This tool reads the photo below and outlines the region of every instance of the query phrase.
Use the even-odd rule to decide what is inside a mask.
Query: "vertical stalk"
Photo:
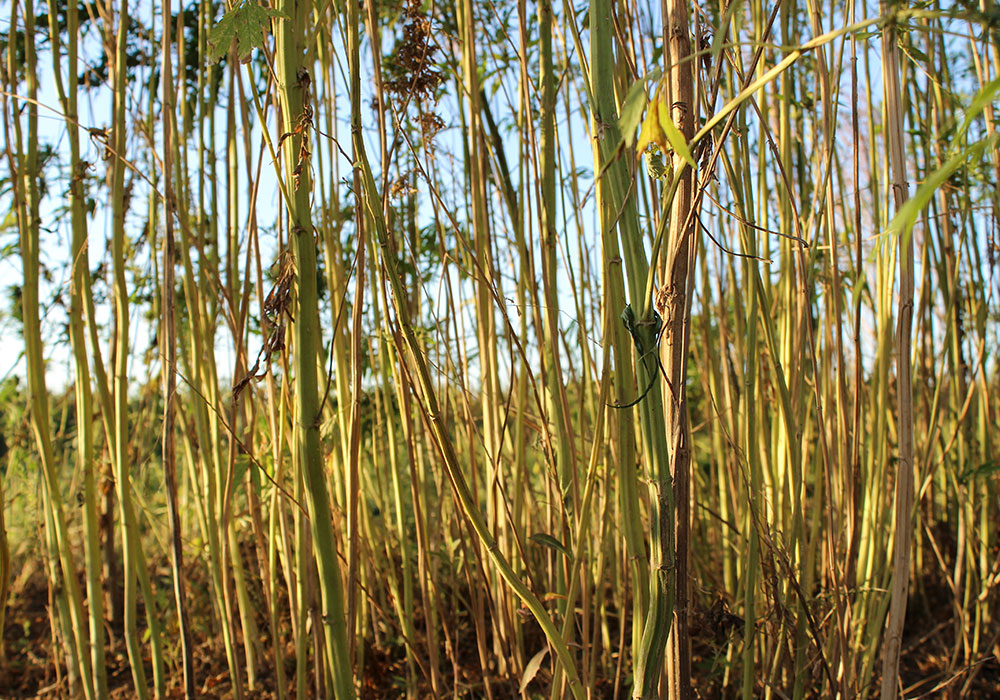
[[[125,605],[124,614],[126,643],[135,689],[139,700],[146,700],[148,691],[137,625],[137,574],[140,549],[139,534],[132,507],[130,483],[128,392],[129,320],[129,294],[125,273],[125,208],[124,177],[126,168],[121,159],[111,164],[112,238],[111,252],[114,268],[113,288],[115,313],[115,329],[113,395],[113,423],[112,458],[122,531]],[[113,146],[120,159],[125,151],[126,77],[126,55],[128,19],[128,4],[126,0],[120,6],[113,66],[114,86],[114,111]]]
[[[604,0],[591,5],[591,83],[588,90],[598,100],[591,104],[591,120],[594,130],[594,172],[600,172],[607,167],[604,177],[597,181],[604,280],[603,304],[613,313],[627,303],[619,237],[623,240],[629,265],[629,283],[633,295],[639,294],[638,274],[633,272],[634,248],[640,235],[633,208],[625,205],[624,198],[628,174],[622,161],[611,163],[618,136],[614,125],[617,115],[614,100],[614,64],[611,4]],[[632,603],[632,657],[637,669],[647,662],[642,654],[643,633],[650,610],[651,591],[659,586],[660,570],[647,558],[639,500],[634,413],[618,409],[613,415],[618,472],[616,476],[620,510],[624,523],[626,550],[631,567]],[[615,393],[622,404],[631,403],[635,396],[636,375],[629,358],[630,336],[624,325],[615,323],[609,340],[614,350]],[[639,386],[645,386],[650,372],[644,359],[639,365]],[[660,397],[657,385],[644,400],[653,401]],[[645,300],[640,300],[643,309],[648,305]],[[657,572],[650,577],[651,567]]]
[[[255,607],[249,600],[247,578],[239,543],[237,531],[232,515],[237,456],[243,450],[239,445],[248,443],[244,428],[246,413],[242,410],[245,403],[243,392],[234,390],[229,398],[227,435],[228,449],[220,516],[220,536],[222,548],[222,560],[232,572],[224,575],[224,593],[227,598],[227,609],[238,608],[246,662],[248,691],[256,690],[261,642],[255,618]],[[220,271],[221,253],[214,267],[218,276],[213,279],[212,286],[224,300],[235,357],[233,384],[247,374],[247,361],[244,345],[244,332],[246,317],[244,298],[240,291],[239,275],[239,233],[240,223],[235,100],[240,73],[234,61],[229,67],[229,108],[227,112],[226,135],[227,195],[226,250],[225,269]],[[211,379],[213,392],[220,382],[213,373]]]
[[[296,416],[295,434],[308,505],[316,565],[319,573],[323,636],[327,668],[333,679],[333,692],[337,700],[349,700],[355,696],[345,612],[343,583],[336,551],[330,503],[319,432],[320,409],[317,373],[317,352],[320,336],[316,279],[317,261],[310,200],[312,190],[309,157],[309,138],[312,127],[311,76],[303,60],[307,49],[302,40],[309,35],[311,1],[306,0],[284,0],[279,7],[290,19],[281,22],[277,34],[277,75],[284,130],[283,156],[285,163],[285,182],[292,194],[288,204],[289,236],[295,267],[297,284],[293,330]],[[349,22],[348,31],[357,38],[357,2],[352,2],[355,22]],[[355,61],[351,70],[359,70]]]
[[[164,397],[162,445],[162,455],[171,539],[171,562],[175,603],[177,608],[185,697],[190,700],[195,697],[195,683],[185,584],[180,516],[177,489],[175,437],[176,365],[177,361],[175,299],[175,255],[174,216],[176,201],[173,185],[174,130],[173,115],[174,110],[171,25],[172,21],[171,0],[162,0],[161,86],[164,193],[164,227],[161,292],[161,369]]]
[[[656,296],[656,305],[665,322],[661,349],[668,390],[664,406],[664,417],[676,511],[674,518],[675,535],[676,597],[668,663],[668,692],[671,700],[687,700],[692,697],[690,633],[689,627],[690,563],[691,442],[687,398],[688,348],[690,337],[690,314],[693,274],[698,240],[694,237],[697,215],[694,169],[684,167],[671,204],[662,282]],[[667,73],[667,93],[671,119],[686,142],[692,139],[698,111],[694,88],[694,76],[687,6],[687,0],[667,0],[663,35]],[[680,170],[681,156],[674,154],[674,171]]]
[[[468,188],[469,227],[472,235],[471,266],[474,270],[474,287],[475,329],[478,348],[481,397],[483,460],[485,464],[485,483],[487,487],[486,514],[487,521],[502,550],[509,553],[509,539],[505,528],[500,527],[504,517],[503,498],[499,486],[503,479],[503,469],[500,408],[503,404],[498,367],[498,331],[493,296],[500,282],[495,270],[494,249],[496,241],[489,210],[489,172],[483,114],[489,108],[480,76],[482,70],[479,47],[482,34],[482,24],[477,12],[479,4],[473,0],[457,0],[456,7],[461,49],[460,80],[468,117],[463,130]],[[483,592],[492,597],[492,651],[501,674],[512,674],[505,646],[513,636],[514,623],[508,590],[501,585],[495,570],[489,569],[490,584]],[[467,458],[479,462],[475,451]]]
[[[540,0],[538,8],[539,17],[540,67],[539,79],[541,96],[539,116],[540,128],[540,155],[539,162],[541,195],[538,206],[541,230],[541,256],[544,293],[544,336],[541,342],[546,372],[547,395],[553,415],[558,446],[556,469],[563,503],[567,506],[573,505],[577,495],[571,490],[574,484],[576,463],[569,422],[569,409],[559,347],[561,336],[559,329],[559,296],[557,292],[557,226],[555,129],[556,85],[552,45],[553,16],[551,0]]]
[[[540,600],[515,572],[501,551],[487,521],[483,516],[463,472],[453,439],[449,433],[424,352],[417,338],[404,293],[398,259],[393,249],[382,213],[380,201],[361,134],[356,132],[354,136],[364,187],[364,206],[372,221],[376,233],[380,260],[387,270],[386,278],[390,286],[392,303],[403,337],[398,339],[401,354],[405,349],[405,361],[416,380],[415,388],[419,390],[420,408],[468,526],[475,534],[498,575],[506,582],[536,620],[567,674],[570,691],[576,700],[583,700],[585,694],[572,656]],[[357,44],[354,40],[348,53],[352,72],[358,64]],[[357,0],[352,0],[352,5],[356,8]]]
[[[87,622],[85,618],[53,451],[44,355],[40,324],[40,209],[37,54],[35,48],[35,18],[33,0],[25,0],[23,25],[18,21],[20,3],[12,2],[7,55],[4,121],[22,264],[21,306],[31,428],[38,453],[44,488],[42,509],[45,514],[50,551],[50,580],[54,585],[66,655],[65,661],[71,677],[76,679],[88,700],[97,698],[94,681]],[[27,135],[23,133],[21,121],[21,100],[17,98],[17,77],[23,68],[16,63],[18,26],[23,26],[25,64],[23,69],[27,85],[27,97],[22,108],[27,114]]]
[[[747,500],[742,526],[747,538],[747,547],[743,590],[744,608],[742,699],[749,700],[755,696],[757,637],[757,611],[756,590],[761,568],[759,527],[763,515],[758,511],[764,507],[762,498],[763,484],[759,438],[761,428],[758,422],[758,326],[759,302],[758,295],[751,292],[748,296],[744,322],[746,335],[743,395],[744,402],[743,409],[744,416],[741,443],[747,463],[748,481],[746,490]],[[744,250],[750,255],[756,255],[758,249],[755,230],[749,226],[741,226],[741,235]],[[757,261],[749,258],[744,263],[744,280],[755,279]],[[749,190],[749,173],[742,172],[745,182],[734,181],[734,185],[743,185]],[[745,190],[743,199],[747,204],[753,200]],[[745,119],[740,116],[740,127],[745,129]]]
[[[906,612],[909,577],[910,548],[913,538],[914,477],[913,398],[911,348],[914,290],[914,250],[911,232],[903,231],[898,239],[899,270],[899,297],[897,309],[896,361],[897,381],[898,460],[895,479],[893,556],[891,570],[891,601],[883,653],[881,696],[883,700],[897,697],[901,645]],[[900,80],[899,52],[895,27],[891,21],[883,28],[882,41],[883,94],[885,102],[885,132],[891,187],[895,210],[899,211],[908,197],[903,136],[903,110]],[[888,13],[888,6],[883,1],[881,8],[883,13]]]
[[[67,6],[67,65],[68,89],[64,89],[61,61],[60,38],[55,12],[48,12],[54,76],[61,106],[67,117],[67,134],[70,147],[70,201],[73,257],[69,331],[74,361],[77,426],[77,457],[84,479],[85,560],[91,661],[94,672],[94,694],[102,698],[108,693],[104,640],[104,609],[101,584],[101,556],[97,504],[97,488],[94,441],[93,401],[84,316],[85,299],[89,296],[89,251],[84,189],[85,168],[80,155],[79,129],[77,120],[79,7],[72,3]]]

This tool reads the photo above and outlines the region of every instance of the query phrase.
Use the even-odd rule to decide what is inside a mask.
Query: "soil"
[[[1000,645],[994,635],[992,652],[971,669],[951,670],[955,635],[950,590],[940,585],[923,585],[911,595],[901,674],[907,698],[1000,698]],[[50,595],[43,570],[38,563],[13,580],[3,633],[5,659],[0,659],[0,699],[69,697],[69,682],[59,653],[53,647],[50,614]],[[729,678],[727,689],[724,654],[729,636],[742,634],[742,620],[730,611],[727,602],[719,598],[708,607],[696,610],[692,620],[693,675],[697,698],[710,700],[734,697],[738,690],[739,678]],[[204,621],[210,618],[205,594],[193,602],[194,655],[197,697],[209,700],[234,697],[223,644]],[[474,632],[459,620],[455,625],[461,650],[454,665],[442,655],[442,676],[450,688],[459,688],[458,697],[486,697],[486,682],[497,700],[518,697],[518,681],[495,673],[482,678]],[[362,700],[400,699],[408,671],[402,644],[375,646],[367,644],[364,650],[364,669],[360,681]],[[110,697],[114,700],[134,699],[133,681],[121,632],[108,626],[112,641],[107,648],[107,671]],[[247,700],[268,700],[278,697],[274,670],[268,659],[259,671],[256,689],[244,692]],[[183,681],[180,668],[167,669],[167,699],[183,698]],[[289,684],[289,697],[294,699],[294,649],[289,642],[284,648],[285,676]],[[598,679],[593,698],[614,698],[614,679]],[[208,591],[203,571],[191,569],[188,578],[192,591]],[[543,691],[549,679],[546,662],[528,691]],[[526,625],[525,635],[533,638],[527,648],[542,648],[541,632],[533,625]],[[176,629],[165,633],[171,659],[178,658]],[[820,687],[821,666],[817,662],[807,687]],[[312,674],[307,697],[319,697]],[[144,661],[148,679],[152,677],[148,656]],[[628,698],[624,682],[617,697]],[[870,697],[877,698],[877,677]],[[260,630],[266,629],[266,621],[260,619]],[[428,686],[423,697],[432,697]],[[272,648],[267,639],[263,648]],[[145,620],[140,606],[139,619]]]

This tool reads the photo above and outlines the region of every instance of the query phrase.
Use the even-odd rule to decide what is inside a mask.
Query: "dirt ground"
[[[903,648],[903,681],[908,697],[989,699],[1000,698],[1000,646],[994,636],[992,653],[971,669],[947,672],[954,645],[955,627],[947,601],[948,591],[928,586],[912,598]],[[61,657],[53,648],[50,615],[50,594],[40,564],[13,580],[3,633],[5,656],[0,662],[0,699],[69,697],[69,684],[64,667],[52,659]],[[706,700],[735,697],[740,679],[732,678],[725,689],[725,659],[722,655],[729,634],[738,634],[743,622],[718,599],[710,608],[697,611],[692,621],[693,655],[696,695]],[[201,616],[202,624],[195,624],[195,670],[197,697],[209,700],[234,697],[221,639],[206,634],[207,599],[192,603],[192,616]],[[456,655],[456,663],[444,662],[443,676],[448,684],[460,689],[458,697],[486,697],[484,682],[488,680],[495,699],[518,697],[518,679],[482,676],[472,630],[467,630],[465,650]],[[401,697],[400,683],[408,674],[402,647],[378,648],[367,645],[364,651],[365,665],[361,680],[361,697],[367,700]],[[107,665],[110,697],[116,700],[135,698],[131,673],[120,630],[109,629],[113,641],[108,648]],[[267,658],[260,670],[256,689],[244,693],[247,700],[268,700],[278,697],[273,663]],[[167,698],[183,698],[183,683],[180,668],[167,669]],[[284,664],[290,697],[294,697],[294,648],[286,643]],[[594,698],[615,698],[614,679],[599,679]],[[201,574],[192,569],[190,580],[193,590],[208,590]],[[308,697],[319,696],[311,676]],[[624,681],[619,689],[618,698],[628,698]],[[165,638],[176,647],[176,629],[172,638],[169,629]],[[545,668],[537,676],[544,683],[548,678]],[[175,659],[180,655],[171,647],[169,657]],[[528,690],[543,690],[536,681]],[[152,673],[146,658],[147,678]],[[822,673],[817,662],[813,674]],[[422,697],[431,697],[429,686]]]

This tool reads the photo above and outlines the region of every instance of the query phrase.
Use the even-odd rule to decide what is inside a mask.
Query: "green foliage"
[[[41,228],[43,353],[49,372],[76,371],[89,378],[47,395],[52,459],[77,553],[85,482],[78,437],[92,427],[92,477],[117,459],[107,427],[123,426],[121,491],[133,497],[154,592],[143,604],[174,626],[162,457],[167,326],[162,325],[165,223],[174,223],[177,485],[194,636],[220,652],[209,660],[246,684],[256,654],[256,682],[286,699],[345,665],[325,657],[315,626],[337,616],[290,624],[319,610],[312,493],[329,496],[333,527],[321,532],[329,563],[346,564],[354,600],[358,687],[383,670],[385,695],[478,697],[488,677],[494,696],[559,697],[561,667],[582,660],[580,686],[602,697],[634,681],[652,574],[667,577],[675,562],[652,544],[663,499],[644,485],[671,485],[662,414],[648,409],[655,393],[672,402],[679,386],[652,357],[681,347],[629,314],[621,277],[635,270],[639,291],[657,239],[655,306],[665,309],[672,293],[665,275],[674,163],[694,168],[704,187],[692,237],[686,398],[691,469],[691,619],[703,695],[733,696],[743,674],[746,694],[799,681],[788,697],[862,697],[873,675],[864,655],[880,654],[896,469],[898,368],[890,311],[898,307],[897,235],[921,245],[916,323],[914,417],[922,481],[915,539],[945,536],[911,569],[929,591],[959,572],[969,595],[930,609],[953,619],[915,622],[955,634],[954,664],[977,669],[983,653],[960,645],[996,637],[996,605],[976,567],[995,551],[996,509],[996,383],[993,212],[997,138],[985,116],[1000,92],[970,57],[990,52],[997,10],[902,7],[890,21],[870,15],[849,27],[843,14],[794,2],[780,7],[773,27],[747,2],[705,7],[698,24],[696,139],[683,138],[666,85],[670,47],[642,4],[614,4],[615,25],[588,3],[504,5],[390,0],[302,5],[303,28],[262,0],[231,0],[217,22],[208,3],[174,3],[171,64],[161,64],[158,8],[126,22],[125,186],[109,188],[117,163],[102,112],[81,108],[82,163],[70,164],[66,138],[27,138],[28,103],[17,97],[22,141],[38,149]],[[0,382],[0,467],[16,560],[41,545],[40,464],[26,384],[12,375]],[[910,203],[896,209],[884,173],[886,126],[875,59],[878,40],[890,25],[901,48]],[[0,259],[11,271],[0,288],[8,332],[21,330],[23,282],[15,191],[26,179],[0,160]],[[117,17],[90,12],[79,7],[83,89],[108,98]],[[77,269],[87,273],[85,365],[73,366],[62,339]],[[73,194],[81,193],[89,254],[70,262],[65,247]],[[275,186],[289,160],[312,174],[309,193]],[[113,203],[125,216],[122,246],[109,251],[105,221]],[[814,676],[832,649],[853,689]],[[24,87],[26,34],[14,30],[17,69],[4,88]],[[119,267],[126,273],[119,301],[132,325],[122,334],[110,283]],[[166,77],[178,87],[173,123],[158,110]],[[289,32],[296,50],[267,56],[270,32]],[[112,508],[103,536],[121,543],[126,520]],[[315,437],[304,485],[299,431]],[[53,4],[55,29],[68,37],[66,2]],[[274,104],[302,96],[311,83],[285,125]],[[644,396],[633,410],[609,409],[628,392]],[[545,33],[553,37],[552,71],[541,71]],[[543,88],[554,88],[553,128],[543,112]],[[851,48],[857,48],[858,97],[850,96]],[[76,406],[75,389],[93,386],[93,404]],[[605,37],[606,58],[595,61],[594,37]],[[451,687],[453,668],[477,684]],[[650,689],[663,666],[649,654]],[[120,410],[106,403],[118,388],[126,398]],[[70,129],[40,108],[41,123]],[[177,209],[163,208],[170,178]],[[43,56],[47,22],[36,17]],[[705,152],[721,150],[711,174]]]
[[[241,62],[248,62],[253,48],[262,48],[264,43],[264,29],[270,26],[270,19],[289,19],[287,15],[280,11],[262,6],[254,0],[239,0],[212,29],[209,36],[209,58],[214,61],[221,59],[235,44],[236,55]]]
[[[635,138],[635,131],[641,120],[643,111],[648,103],[646,88],[647,83],[651,81],[658,81],[663,72],[660,68],[655,68],[643,77],[635,81],[629,88],[620,112],[618,123],[626,148],[631,148]]]
[[[537,533],[529,536],[530,541],[543,546],[556,550],[568,558],[572,560],[572,555],[564,544],[554,537],[545,533]]]

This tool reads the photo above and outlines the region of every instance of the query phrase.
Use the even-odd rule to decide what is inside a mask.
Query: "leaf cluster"
[[[247,64],[254,48],[262,48],[264,44],[264,30],[270,23],[271,19],[289,19],[288,15],[278,10],[262,6],[254,0],[241,0],[229,10],[210,32],[208,57],[213,61],[218,61],[228,53],[231,49],[235,49],[238,60]]]

